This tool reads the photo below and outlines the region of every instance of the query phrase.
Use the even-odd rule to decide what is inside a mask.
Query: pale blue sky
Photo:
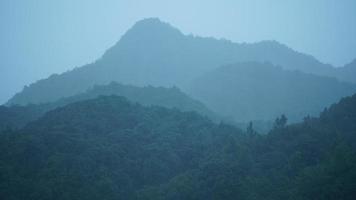
[[[101,55],[123,35],[136,21],[146,17],[158,17],[183,31],[184,33],[221,38],[226,38],[236,42],[254,42],[262,40],[276,40],[289,46],[299,51],[311,54],[323,62],[340,66],[356,58],[356,0],[350,0],[185,0],[93,0],[0,0],[0,104],[4,102],[25,85],[54,73],[59,73],[93,61]]]

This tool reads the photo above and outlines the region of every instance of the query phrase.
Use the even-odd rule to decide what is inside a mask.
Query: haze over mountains
[[[356,60],[355,58],[352,62],[340,68],[337,68],[337,71],[336,76],[341,80],[342,80],[355,83],[356,69]]]
[[[0,199],[19,200],[98,200],[132,200],[220,200],[322,200],[329,199],[354,200],[356,192],[356,61],[338,68],[320,62],[311,56],[298,52],[276,41],[265,41],[249,44],[182,34],[178,29],[156,18],[149,18],[137,22],[120,40],[95,62],[60,74],[56,74],[27,86],[0,108]]]
[[[137,87],[128,85],[124,85],[113,82],[107,85],[96,85],[84,92],[76,95],[60,99],[54,102],[38,104],[31,104],[24,106],[12,106],[8,107],[4,106],[0,106],[0,130],[15,129],[19,129],[34,121],[42,116],[46,113],[59,107],[62,107],[69,104],[86,100],[98,98],[100,96],[110,96],[115,95],[124,97],[133,102],[148,106],[159,106],[167,108],[178,109],[187,112],[195,112],[201,115],[217,121],[221,118],[211,111],[204,105],[198,101],[191,98],[182,92],[177,88],[172,88],[154,87],[150,86],[146,87]]]
[[[270,120],[284,114],[293,122],[298,121],[309,115],[316,116],[326,107],[339,100],[341,97],[350,95],[356,92],[356,85],[344,82],[340,82],[333,78],[326,77],[304,73],[299,71],[293,71],[285,70],[278,66],[275,66],[269,63],[245,62],[236,64],[223,66],[209,72],[195,80],[188,93],[195,97],[216,112],[229,117],[237,121],[244,121],[253,119],[258,120]]]
[[[301,77],[305,75],[310,83],[318,85],[315,89],[328,90],[327,97],[318,95],[318,99],[326,99],[316,106],[307,105],[303,108],[298,106],[292,114],[285,107],[294,107],[287,103],[282,107],[278,108],[274,113],[266,113],[260,116],[253,109],[244,111],[245,118],[237,117],[236,119],[248,121],[253,117],[260,119],[272,118],[281,113],[291,114],[292,119],[301,119],[306,114],[316,114],[323,108],[329,105],[339,98],[353,93],[355,86],[351,84],[356,82],[352,65],[341,68],[335,68],[330,65],[323,64],[311,56],[297,52],[275,41],[267,41],[251,44],[244,44],[235,43],[225,40],[217,40],[213,38],[204,38],[196,36],[184,35],[177,29],[155,18],[149,18],[138,22],[111,48],[99,59],[95,62],[58,75],[53,75],[46,79],[41,80],[25,88],[8,101],[7,105],[25,105],[31,103],[41,103],[52,102],[64,97],[75,95],[86,90],[96,84],[106,84],[112,81],[140,86],[152,85],[169,87],[178,86],[184,91],[193,91],[194,82],[206,73],[210,73],[217,68],[228,64],[252,62],[269,62],[280,67],[284,70],[298,70]],[[289,82],[281,82],[284,88],[294,94],[294,100],[307,98],[308,94],[295,90],[303,90],[303,88],[294,88],[297,83]],[[239,106],[251,101],[250,96],[244,96],[235,107],[241,110]],[[256,88],[255,95],[265,95],[262,91],[267,92],[262,88]],[[260,87],[266,86],[272,88],[277,86],[267,82]],[[326,77],[334,77],[341,81],[351,83],[341,83]],[[199,93],[189,92],[192,97],[200,97]],[[320,76],[325,76],[325,81],[320,81]],[[253,82],[244,82],[246,87]],[[301,78],[294,81],[300,82],[305,81]],[[249,105],[256,108],[257,104]],[[251,78],[257,81],[251,73]],[[228,114],[223,111],[219,114]],[[276,95],[274,100],[279,100]],[[225,90],[230,86],[226,85]],[[313,74],[318,76],[306,75]],[[260,93],[256,93],[260,89]]]

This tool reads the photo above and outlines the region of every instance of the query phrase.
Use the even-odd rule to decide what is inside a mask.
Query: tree
[[[283,128],[286,126],[288,120],[286,116],[283,114],[282,113],[281,117],[276,118],[274,125],[274,129],[278,129]]]
[[[248,125],[246,130],[247,134],[252,136],[257,134],[257,133],[253,128],[253,123],[250,121]]]

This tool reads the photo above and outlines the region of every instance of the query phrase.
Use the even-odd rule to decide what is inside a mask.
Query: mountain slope
[[[296,71],[287,71],[268,63],[245,62],[221,67],[206,74],[196,80],[192,85],[188,93],[201,101],[215,112],[232,118],[236,121],[265,120],[272,120],[284,113],[292,121],[299,121],[308,115],[317,115],[326,107],[335,102],[342,97],[353,94],[356,90],[356,85],[340,82],[335,79],[312,75]]]
[[[196,114],[158,107],[145,107],[132,103],[121,97],[109,96],[78,102],[53,110],[21,130],[0,132],[0,199],[20,199],[81,199],[85,200],[94,199],[203,199],[280,200],[336,199],[351,200],[355,198],[356,158],[356,95],[344,99],[323,112],[319,118],[306,118],[303,123],[288,126],[280,125],[267,135],[262,136],[252,132],[245,134],[234,127],[222,124],[216,124]]]
[[[38,118],[48,111],[47,107],[45,106],[27,105],[29,106],[14,106],[8,107],[4,106],[0,106],[0,131],[11,129],[16,129],[20,128],[24,126],[29,122]]]
[[[336,74],[339,79],[342,80],[350,82],[356,83],[356,59],[350,63],[342,67],[338,68],[337,67],[337,72]]]
[[[8,104],[19,104],[24,105],[30,103],[43,103],[57,100],[60,98],[71,96],[83,91],[96,84],[105,84],[114,81],[141,86],[147,85],[160,86],[171,86],[175,85],[184,88],[188,85],[190,81],[208,71],[222,65],[243,61],[258,61],[262,62],[267,61],[281,66],[287,69],[298,69],[305,72],[323,75],[333,76],[334,68],[331,66],[323,64],[310,56],[296,52],[289,48],[274,41],[267,41],[251,44],[243,44],[235,43],[225,40],[218,40],[211,38],[204,38],[184,35],[178,30],[166,23],[154,18],[150,18],[138,22],[122,37],[120,41],[107,51],[103,56],[95,62],[59,75],[53,75],[49,78],[38,81],[25,88],[8,101]]]
[[[11,107],[0,106],[0,131],[9,128],[21,128],[29,122],[38,118],[47,112],[58,107],[62,107],[68,104],[90,99],[94,99],[102,95],[116,95],[125,97],[131,101],[139,103],[148,106],[154,105],[169,108],[174,108],[183,111],[194,111],[213,120],[218,120],[219,117],[207,108],[200,102],[193,99],[181,91],[177,88],[169,88],[146,86],[148,87],[137,87],[113,82],[107,85],[97,85],[83,93],[78,94],[73,96],[61,99],[55,102],[37,105],[17,106],[9,106]]]
[[[153,187],[148,187],[140,191],[142,199],[218,199],[269,200],[290,199],[288,200],[332,199],[353,200],[356,194],[355,186],[356,170],[356,129],[355,125],[356,117],[356,95],[342,99],[339,103],[332,106],[321,114],[320,118],[306,118],[303,123],[276,128],[263,138],[253,135],[245,142],[249,141],[250,148],[243,150],[235,140],[227,144],[224,149],[211,155],[208,160],[204,160],[198,169],[191,170],[172,179],[166,184]]]
[[[167,181],[175,175],[197,165],[197,161],[202,157],[209,144],[223,141],[228,134],[220,134],[218,129],[223,130],[223,125],[219,128],[209,120],[193,112],[182,112],[161,107],[144,107],[128,101],[124,98],[115,96],[103,96],[99,98],[73,103],[49,112],[39,119],[31,123],[21,130],[0,133],[0,199],[121,199],[135,199],[135,191],[145,185],[157,185]],[[238,130],[232,128],[226,132],[239,134]],[[216,148],[209,146],[212,150]]]

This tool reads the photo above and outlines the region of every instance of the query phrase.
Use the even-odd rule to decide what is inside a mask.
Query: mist
[[[0,44],[0,53],[2,62],[0,68],[0,82],[1,86],[0,103],[4,103],[25,86],[54,73],[60,73],[92,62],[99,58],[105,51],[116,43],[120,38],[135,22],[148,17],[157,17],[180,29],[182,33],[219,38],[225,38],[235,42],[246,42],[251,43],[266,40],[276,40],[298,51],[312,55],[324,63],[329,63],[337,67],[342,66],[352,61],[356,56],[356,24],[355,1],[350,0],[340,1],[335,0],[297,1],[286,1],[280,0],[268,1],[232,1],[228,0],[222,1],[135,1],[110,0],[100,1],[86,1],[82,0],[74,1],[51,1],[39,0],[33,1],[11,0],[2,0],[0,4]]]
[[[356,1],[316,0],[271,0],[179,1],[67,0],[59,1],[37,0],[30,1],[12,0],[0,0],[0,148],[0,199],[23,200],[59,200],[70,199],[93,200],[186,200],[279,200],[323,200],[327,199],[354,200],[356,196],[356,21]]]

